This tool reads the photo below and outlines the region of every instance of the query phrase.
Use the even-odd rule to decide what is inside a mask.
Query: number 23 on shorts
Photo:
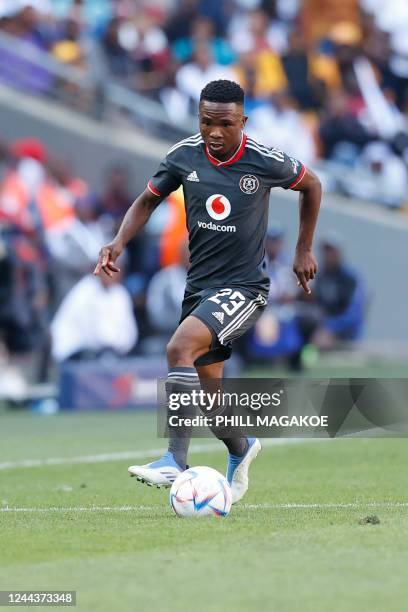
[[[226,288],[219,291],[213,296],[211,296],[208,300],[220,306],[228,316],[233,316],[245,303],[245,298],[240,291],[229,288]],[[228,298],[223,300],[219,298]]]

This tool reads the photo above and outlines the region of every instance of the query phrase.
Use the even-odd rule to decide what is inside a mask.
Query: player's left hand
[[[120,268],[115,265],[115,262],[119,256],[123,253],[123,245],[118,241],[114,241],[100,249],[99,258],[93,273],[95,275],[99,275],[103,271],[107,275],[111,277],[115,274],[120,272]]]
[[[306,294],[310,295],[312,292],[308,284],[310,280],[314,279],[318,269],[317,262],[313,254],[310,250],[297,249],[296,252],[293,265],[293,270],[298,279],[298,286],[303,288]]]

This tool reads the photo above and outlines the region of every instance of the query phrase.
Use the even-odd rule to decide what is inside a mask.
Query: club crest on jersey
[[[256,176],[249,174],[245,174],[247,175],[242,176],[240,180],[239,184],[241,191],[247,194],[253,194],[258,190],[259,186],[259,181]]]
[[[231,211],[231,203],[224,195],[220,194],[214,194],[209,196],[206,202],[206,208],[208,213],[213,219],[218,220],[222,220],[228,217]]]

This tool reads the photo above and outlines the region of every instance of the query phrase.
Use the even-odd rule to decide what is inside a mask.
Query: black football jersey
[[[213,287],[244,285],[264,293],[268,293],[269,285],[265,259],[265,238],[267,229],[270,189],[274,187],[292,188],[301,181],[305,172],[303,164],[278,149],[265,147],[243,134],[239,148],[229,160],[219,161],[210,154],[200,134],[196,134],[179,142],[171,148],[147,186],[155,195],[166,196],[183,185],[188,230],[189,234],[190,264],[187,280],[188,291],[198,291]]]

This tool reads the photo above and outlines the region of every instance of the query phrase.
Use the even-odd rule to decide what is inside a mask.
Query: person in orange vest
[[[30,203],[36,202],[37,192],[46,179],[45,167],[48,157],[48,153],[41,141],[34,139],[24,139],[13,142],[9,149],[9,154],[14,163],[6,174],[0,189],[0,220],[9,224],[27,233],[35,233],[35,220],[34,209],[30,209]]]
[[[186,225],[186,218],[183,191],[182,186],[176,191],[171,193],[167,200],[169,211],[169,220],[160,238],[159,245],[159,257],[160,267],[181,263],[182,244],[187,240],[188,236]]]
[[[87,189],[86,183],[80,179],[72,177],[62,161],[54,160],[48,161],[48,152],[44,145],[38,139],[24,139],[13,142],[10,148],[10,154],[16,161],[16,166],[7,173],[0,191],[0,217],[28,232],[32,232],[39,229],[46,231],[62,224],[67,224],[75,218],[74,204],[76,199],[86,193]]]

